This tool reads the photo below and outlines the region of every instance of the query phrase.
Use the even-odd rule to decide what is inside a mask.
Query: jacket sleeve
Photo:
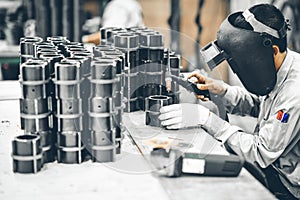
[[[238,86],[230,86],[226,84],[227,86],[227,90],[223,98],[223,102],[225,107],[227,111],[228,112],[232,114],[238,114],[243,116],[245,115],[249,115],[255,117],[257,117],[259,113],[260,99],[259,97],[246,91],[245,89]]]
[[[299,137],[300,131],[300,122],[299,118],[300,114],[300,102],[298,105],[298,98],[294,94],[294,97],[279,98],[272,107],[269,115],[261,124],[259,132],[255,133],[247,133],[238,127],[231,125],[227,122],[221,119],[211,112],[208,121],[202,126],[206,131],[216,139],[223,143],[227,142],[228,146],[236,153],[249,162],[256,163],[264,168],[271,164],[280,156],[294,138]],[[277,111],[281,111],[286,114],[287,118],[279,117]]]

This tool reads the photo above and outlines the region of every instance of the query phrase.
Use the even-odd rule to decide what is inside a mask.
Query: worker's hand
[[[160,110],[161,115],[160,113],[159,119],[161,120],[161,124],[167,128],[168,129],[177,129],[191,127],[197,126],[205,124],[208,118],[210,111],[206,108],[205,107],[200,105],[187,103],[182,103],[184,104],[175,104],[167,106],[162,107]]]
[[[203,90],[209,90],[209,92],[214,93],[212,94],[223,95],[226,93],[227,89],[226,85],[222,83],[221,82],[204,76],[199,74],[200,73],[193,72],[192,74],[188,76],[188,80],[189,79],[193,77],[195,77],[197,80],[193,83],[196,83],[198,88],[198,89]],[[201,95],[199,96],[196,97],[203,100],[205,100],[203,95],[202,97]]]

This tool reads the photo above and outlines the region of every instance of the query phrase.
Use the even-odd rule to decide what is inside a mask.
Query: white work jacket
[[[227,142],[231,149],[250,163],[257,164],[263,169],[272,164],[281,171],[294,185],[298,185],[300,190],[300,141],[299,143],[300,134],[300,54],[299,54],[288,49],[286,57],[277,73],[277,82],[273,90],[268,95],[259,97],[248,92],[243,88],[235,86],[228,86],[228,89],[223,99],[226,110],[230,113],[242,115],[250,115],[258,118],[257,128],[251,133],[244,132],[241,128],[231,125],[213,114],[211,114],[207,122],[204,126],[208,133],[224,143]],[[284,184],[288,187],[286,182],[281,179]]]

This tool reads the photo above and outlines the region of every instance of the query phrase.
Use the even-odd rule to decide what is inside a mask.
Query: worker
[[[136,0],[111,0],[105,8],[102,19],[102,27],[114,27],[125,28],[137,26],[143,26],[142,9],[138,1]]]
[[[159,118],[167,129],[176,129],[194,126],[200,126],[216,139],[224,144],[247,161],[259,167],[265,175],[268,188],[280,199],[300,199],[300,117],[300,55],[287,48],[286,35],[289,25],[279,10],[271,4],[258,4],[244,11],[231,14],[221,25],[218,32],[216,41],[212,43],[215,51],[219,50],[219,54],[212,59],[210,63],[218,63],[218,59],[223,56],[237,75],[245,87],[231,86],[195,73],[188,76],[196,78],[197,87],[201,90],[207,89],[213,94],[220,95],[228,113],[258,117],[255,132],[249,133],[223,120],[203,106],[196,104],[177,104],[161,107]]]

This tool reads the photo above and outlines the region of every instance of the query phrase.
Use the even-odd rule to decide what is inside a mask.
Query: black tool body
[[[173,81],[175,81],[183,87],[189,91],[190,91],[196,94],[197,95],[202,95],[206,98],[210,99],[210,94],[208,90],[202,90],[198,89],[197,85],[194,83],[184,78],[172,75],[171,76]]]

